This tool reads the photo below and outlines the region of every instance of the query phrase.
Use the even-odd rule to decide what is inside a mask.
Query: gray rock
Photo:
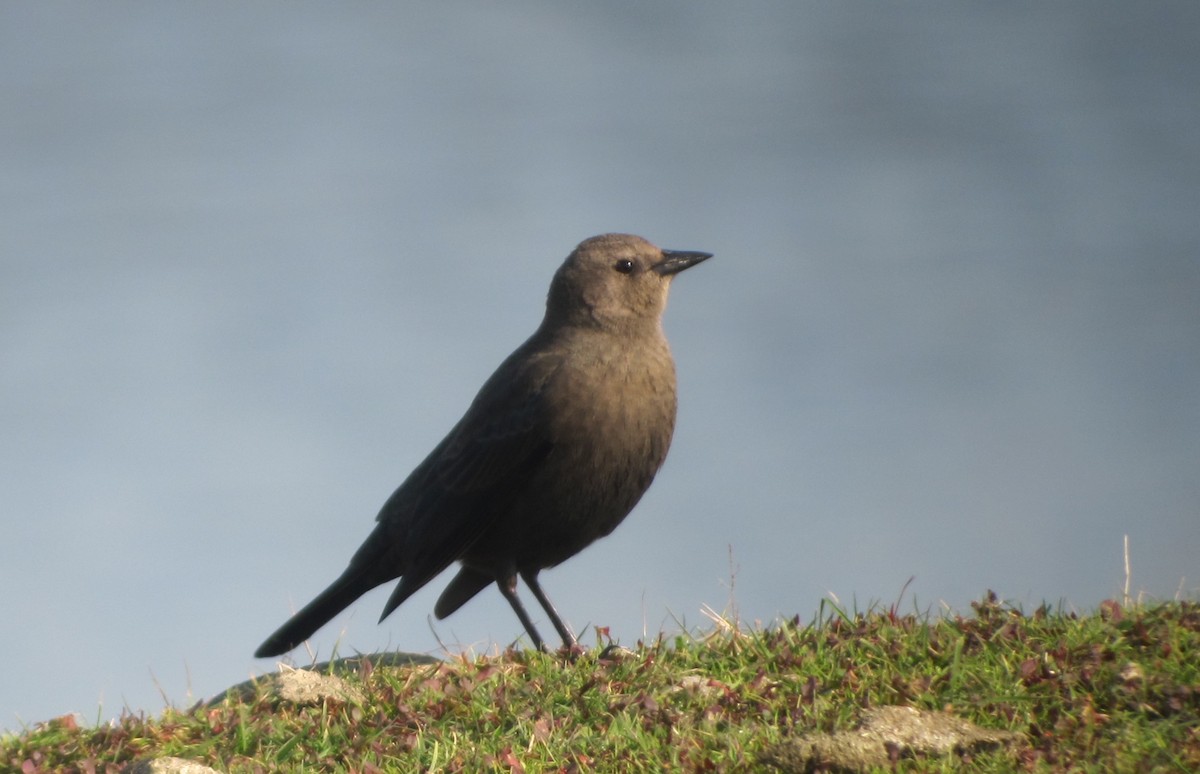
[[[864,710],[856,729],[829,734],[809,734],[774,745],[763,754],[762,762],[785,772],[800,772],[818,769],[841,772],[861,772],[890,765],[895,759],[946,756],[1023,745],[1024,737],[1013,732],[988,730],[943,712],[924,711],[913,707],[887,706]]]
[[[328,697],[345,702],[357,702],[363,700],[360,692],[340,677],[340,675],[356,675],[378,668],[399,668],[442,663],[439,659],[422,654],[396,652],[366,655],[319,663],[311,667],[300,669],[280,664],[280,671],[260,676],[234,686],[203,704],[210,707],[220,704],[231,697],[241,701],[251,701],[261,692],[266,692],[278,701],[303,705],[319,703]]]
[[[220,772],[207,766],[184,759],[175,757],[163,757],[136,761],[125,768],[122,774],[222,774]]]

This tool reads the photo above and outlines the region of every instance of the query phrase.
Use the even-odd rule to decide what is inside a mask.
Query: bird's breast
[[[596,538],[610,533],[626,516],[649,487],[666,456],[673,432],[676,408],[675,371],[666,343],[659,347],[640,347],[636,352],[619,349],[584,358],[566,359],[546,388],[551,448],[543,479],[531,488],[531,500],[518,510],[545,515],[536,528],[539,534],[528,536],[537,543],[539,535],[549,543],[561,547],[565,558]]]
[[[548,395],[553,409],[551,423],[554,446],[574,449],[577,454],[602,458],[626,458],[635,463],[662,463],[658,455],[664,455],[673,432],[676,409],[676,383],[674,365],[665,343],[660,347],[617,348],[598,354],[567,359],[549,387],[556,394]]]

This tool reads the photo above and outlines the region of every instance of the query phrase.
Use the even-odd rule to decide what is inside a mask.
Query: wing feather
[[[551,363],[535,361],[532,369],[528,360],[519,371],[511,366],[520,362],[514,354],[484,386],[462,419],[384,504],[377,518],[378,526],[349,563],[352,569],[357,566],[376,577],[376,585],[401,575],[402,580],[384,610],[384,616],[457,559],[515,502],[553,447],[545,417],[545,386],[555,370]]]

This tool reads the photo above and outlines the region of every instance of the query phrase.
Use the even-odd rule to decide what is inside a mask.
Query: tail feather
[[[496,582],[495,578],[490,574],[464,566],[452,580],[440,596],[435,607],[435,615],[439,620],[449,616],[486,587]]]
[[[300,644],[353,602],[376,585],[359,573],[347,573],[336,580],[263,642],[253,655],[258,658],[282,655]]]

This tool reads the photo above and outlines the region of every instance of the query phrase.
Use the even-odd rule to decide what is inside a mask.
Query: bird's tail
[[[253,655],[258,658],[277,656],[287,652],[304,641],[359,597],[378,584],[374,582],[364,573],[347,571],[265,640]]]

